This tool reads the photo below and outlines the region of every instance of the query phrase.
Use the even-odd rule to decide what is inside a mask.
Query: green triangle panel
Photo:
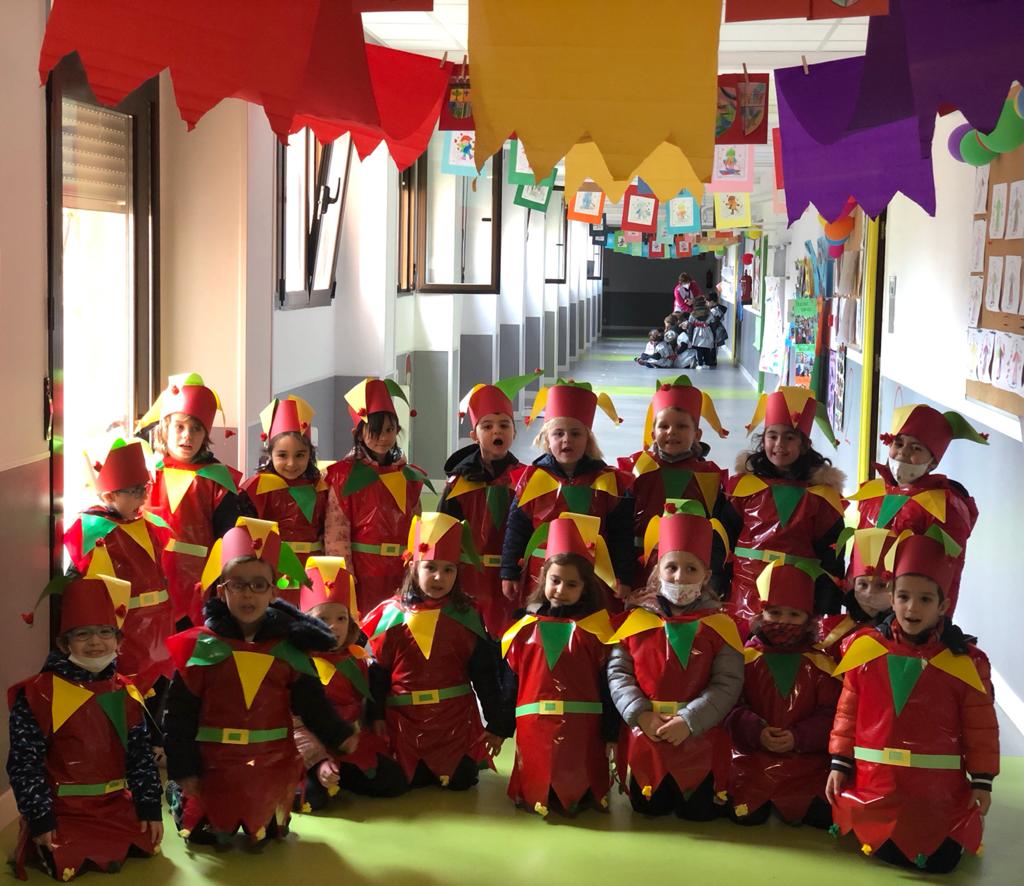
[[[788,698],[792,690],[803,656],[799,654],[777,653],[765,653],[762,657],[770,672],[777,691],[782,698]]]
[[[110,721],[118,735],[123,746],[127,747],[126,691],[124,689],[95,695],[96,700]]]
[[[310,585],[310,580],[306,575],[301,561],[288,544],[282,540],[277,565],[277,572],[288,577],[292,581],[293,586]]]
[[[317,498],[316,486],[310,484],[298,486],[289,487],[289,493],[301,511],[308,522],[312,522]]]
[[[927,664],[927,659],[889,654],[887,660],[891,688],[896,715],[899,716],[908,700],[920,676]]]
[[[92,551],[98,540],[104,538],[117,527],[117,523],[99,515],[83,513],[81,517],[82,531],[82,553],[87,554]]]
[[[696,620],[681,622],[666,622],[664,626],[668,641],[683,669],[687,667],[695,636],[700,627],[700,620]]]
[[[396,625],[403,624],[405,620],[405,614],[399,607],[392,605],[385,609],[380,618],[374,631],[373,637],[379,636]]]
[[[224,464],[214,463],[201,468],[197,471],[197,475],[207,478],[233,493],[238,491],[233,478],[229,469]]]
[[[289,664],[297,672],[312,676],[318,677],[318,673],[309,656],[287,641],[282,641],[269,650],[270,655]]]
[[[495,484],[487,487],[485,496],[486,504],[493,526],[497,528],[504,526],[508,513],[511,496],[511,491],[509,487],[503,484]]]
[[[909,499],[907,495],[893,494],[887,494],[884,497],[880,507],[877,522],[878,528],[886,528],[891,521]]]
[[[575,626],[572,621],[540,621],[538,625],[538,632],[543,647],[549,670],[554,670],[562,652],[568,644]]]
[[[378,480],[378,474],[373,468],[361,462],[355,461],[353,466],[345,483],[341,491],[341,497],[344,498],[362,490],[369,486]]]
[[[592,486],[583,486],[561,485],[560,491],[567,504],[569,512],[585,515],[589,513],[593,492]]]
[[[337,669],[352,685],[361,696],[368,699],[371,695],[368,683],[356,660],[351,657],[343,659],[337,664]]]
[[[416,469],[409,465],[404,465],[401,470],[407,481],[414,482],[420,482],[427,486],[432,492],[436,492],[428,476],[424,473]]]
[[[806,493],[806,488],[799,486],[794,486],[783,484],[774,484],[770,487],[779,518],[780,525],[785,526]]]
[[[211,634],[202,633],[198,636],[190,657],[186,663],[186,667],[193,666],[209,666],[220,662],[231,656],[232,650],[228,644]]]
[[[674,469],[668,466],[662,466],[660,472],[663,482],[666,499],[681,499],[685,497],[685,492],[693,477],[693,472],[685,469]]]
[[[474,608],[459,609],[453,604],[449,604],[442,609],[442,613],[485,640],[487,635],[478,611]]]

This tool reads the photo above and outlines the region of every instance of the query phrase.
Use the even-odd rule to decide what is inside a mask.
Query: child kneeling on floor
[[[86,865],[115,873],[128,854],[157,854],[163,834],[160,781],[147,734],[142,696],[130,681],[115,672],[115,660],[131,592],[130,583],[104,574],[89,578],[55,579],[43,594],[61,593],[60,633],[41,673],[8,689],[10,742],[7,770],[21,819],[14,864],[17,877],[26,880],[25,863],[33,850],[45,870],[57,879],[67,881]]]
[[[292,736],[292,713],[297,714],[324,746],[341,755],[356,749],[352,726],[340,718],[328,702],[309,653],[329,651],[337,642],[327,626],[274,597],[277,570],[298,581],[303,577],[300,561],[280,537],[276,523],[243,517],[212,550],[201,581],[204,588],[216,583],[217,594],[204,605],[205,625],[170,637],[168,643],[178,669],[168,690],[164,726],[169,781],[167,795],[180,836],[192,843],[224,842],[241,827],[253,842],[286,836],[295,789],[304,770]]]

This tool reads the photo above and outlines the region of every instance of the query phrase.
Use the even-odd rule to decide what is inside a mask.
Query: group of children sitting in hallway
[[[534,375],[475,387],[465,401],[472,443],[450,457],[438,512],[419,513],[426,472],[404,459],[394,398],[405,394],[390,380],[365,379],[345,396],[354,425],[352,451],[322,472],[316,464],[309,405],[295,396],[273,401],[261,415],[266,457],[249,480],[215,460],[208,439],[220,402],[195,374],[174,378],[141,424],[154,424],[159,461],[151,478],[142,441],[120,440],[94,468],[99,500],[64,535],[74,569],[43,592],[60,603],[60,634],[42,672],[9,690],[12,741],[8,769],[22,818],[16,864],[36,858],[59,879],[90,865],[114,871],[129,853],[153,854],[161,841],[161,782],[152,746],[166,754],[167,796],[178,833],[192,843],[223,843],[241,828],[255,843],[286,835],[292,810],[322,809],[339,790],[386,797],[426,785],[468,790],[513,734],[517,744],[508,792],[515,804],[544,816],[607,807],[614,777],[638,813],[758,825],[770,817],[856,835],[867,855],[936,872],[953,869],[964,851],[977,852],[1000,757],[988,659],[952,622],[967,541],[978,513],[966,489],[934,471],[953,438],[985,442],[959,415],[918,404],[895,411],[887,464],[855,493],[860,524],[847,528],[841,475],[810,443],[815,420],[834,444],[822,407],[805,389],[785,387],[760,399],[749,430],[764,426],[731,475],[710,460],[700,422],[725,437],[712,401],[684,376],[657,385],[645,423],[643,450],[608,465],[591,430],[598,406],[618,421],[608,396],[563,380],[537,393],[528,423],[544,415],[535,443],[543,454],[525,467],[509,451],[516,432],[512,400]]]
[[[693,304],[686,309],[674,312],[664,318],[664,329],[651,329],[643,352],[635,358],[636,362],[648,368],[713,369],[717,367],[717,349],[728,340],[724,319],[728,309],[721,303],[718,294],[713,292],[705,296],[695,296]]]

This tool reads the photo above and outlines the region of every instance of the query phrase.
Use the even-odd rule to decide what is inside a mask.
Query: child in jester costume
[[[464,399],[460,415],[469,415],[471,444],[453,453],[443,467],[448,480],[437,510],[460,520],[465,519],[472,530],[474,543],[480,555],[482,570],[465,563],[460,568],[460,585],[481,610],[487,631],[498,638],[512,622],[513,604],[502,594],[500,572],[501,552],[512,493],[522,472],[519,461],[509,450],[516,435],[513,399],[527,384],[536,379],[536,373],[502,380],[493,385],[476,385]]]
[[[315,412],[307,401],[292,394],[285,398],[273,400],[260,414],[264,450],[257,473],[245,481],[241,487],[259,518],[276,522],[282,537],[303,564],[311,554],[323,552],[323,537],[328,487],[317,466],[315,449],[311,440],[311,423]],[[279,597],[294,605],[299,603],[299,588],[279,588]]]
[[[170,377],[168,386],[138,423],[137,431],[155,424],[154,448],[162,458],[156,467],[154,486],[146,510],[165,521],[170,527],[171,537],[165,549],[163,565],[176,623],[192,624],[201,622],[201,601],[195,590],[212,543],[234,525],[239,516],[249,512],[238,495],[239,472],[219,462],[213,454],[209,440],[216,413],[221,409],[219,397],[195,372]]]
[[[355,583],[342,558],[313,556],[306,561],[306,573],[312,584],[301,591],[301,610],[329,626],[336,642],[331,650],[314,654],[313,660],[328,700],[340,717],[352,723],[364,723],[367,700],[370,695],[370,671],[377,667],[361,645],[357,645],[360,637],[359,618],[355,595]],[[341,788],[369,796],[395,796],[407,789],[404,774],[391,755],[386,738],[367,728],[357,732],[355,750],[342,757],[335,757],[296,716],[294,720],[294,738],[306,769],[306,777],[300,791],[299,806],[302,811],[321,810]]]
[[[611,782],[606,744],[613,749],[622,723],[608,692],[605,669],[608,654],[607,643],[613,631],[604,603],[603,583],[615,580],[597,517],[567,513],[544,525],[532,544],[546,543],[546,559],[535,590],[528,601],[527,612],[503,637],[502,650],[509,669],[509,693],[516,689],[516,756],[507,793],[517,804],[545,816],[551,808],[570,814],[588,806],[606,807]]]
[[[840,582],[845,572],[842,554],[835,546],[842,530],[845,505],[842,495],[843,474],[813,448],[810,436],[815,421],[833,445],[837,445],[823,408],[805,388],[784,386],[774,393],[761,395],[748,431],[764,421],[764,432],[757,439],[755,451],[740,452],[736,462],[736,473],[730,480],[726,491],[743,524],[736,547],[730,607],[737,615],[748,621],[762,609],[755,581],[768,562],[775,561],[801,566],[818,574],[816,582],[815,613],[838,613],[841,601]]]
[[[404,575],[402,557],[412,518],[420,511],[420,494],[425,483],[433,491],[424,470],[408,462],[397,442],[401,429],[393,398],[407,402],[405,394],[397,383],[389,379],[367,378],[352,388],[345,397],[353,423],[353,447],[344,459],[330,466],[325,476],[328,492],[324,544],[327,555],[344,557],[355,577],[360,611],[367,612],[395,593]]]
[[[835,672],[845,679],[829,744],[833,763],[826,791],[833,808],[836,833],[855,832],[864,853],[894,864],[911,865],[936,873],[954,869],[964,851],[980,853],[984,817],[991,803],[992,782],[999,770],[999,738],[988,659],[973,641],[947,620],[949,591],[960,547],[936,525],[922,535],[901,533],[888,556],[894,576],[892,616],[875,629],[865,628],[852,640]]]
[[[169,678],[173,672],[173,664],[164,642],[174,631],[174,618],[162,566],[164,550],[169,538],[169,527],[160,517],[143,511],[151,484],[144,441],[117,439],[102,462],[94,462],[95,486],[100,503],[84,511],[65,533],[64,543],[76,572],[89,577],[99,574],[111,575],[128,582],[131,587],[131,597],[122,630],[124,636],[118,650],[117,669],[145,693],[161,678]]]
[[[841,683],[832,677],[835,661],[812,647],[818,635],[818,621],[813,617],[814,579],[803,568],[772,562],[758,575],[757,584],[764,608],[752,623],[752,635],[744,650],[745,672],[743,695],[725,722],[733,743],[732,768],[729,781],[730,817],[741,825],[765,824],[773,807],[785,822],[827,829],[832,823],[831,809],[823,794],[829,770],[828,741]]]
[[[479,769],[488,766],[514,728],[509,704],[502,694],[499,679],[500,660],[496,641],[489,638],[475,604],[458,586],[458,565],[464,556],[478,562],[468,525],[442,513],[426,513],[413,519],[408,540],[409,563],[399,594],[370,611],[362,626],[380,669],[371,674],[372,710],[375,732],[388,735],[396,757],[411,787],[439,784],[452,790],[466,790],[477,783]],[[481,726],[480,708],[487,724]]]
[[[898,534],[907,529],[919,535],[933,525],[939,525],[963,549],[957,558],[948,593],[949,615],[953,614],[957,602],[967,543],[978,517],[978,510],[973,498],[961,484],[942,474],[934,473],[952,440],[961,439],[987,445],[987,434],[978,433],[960,414],[953,411],[941,412],[927,405],[912,404],[894,409],[890,434],[881,434],[881,441],[889,446],[887,464],[876,464],[877,477],[864,483],[851,499],[858,502],[860,527],[878,527],[891,529]]]
[[[171,809],[182,838],[198,844],[228,839],[240,826],[253,842],[285,835],[296,786],[304,771],[292,734],[292,714],[296,714],[325,747],[340,755],[356,749],[353,729],[328,702],[310,654],[328,652],[337,642],[328,627],[275,597],[277,573],[282,571],[295,581],[307,581],[295,556],[281,539],[275,523],[241,517],[239,524],[214,545],[201,582],[207,587],[216,584],[217,595],[204,605],[205,624],[169,638],[168,644],[178,670],[168,689],[164,725]]]
[[[114,873],[132,849],[149,856],[159,851],[162,834],[160,781],[147,734],[142,696],[135,685],[115,671],[115,659],[132,593],[129,583],[111,576],[99,575],[89,578],[59,578],[50,583],[42,596],[59,595],[61,603],[59,635],[41,673],[8,689],[10,744],[7,771],[21,818],[14,864],[19,879],[26,879],[25,863],[33,857],[56,879],[66,881],[87,866]]]
[[[608,395],[593,393],[590,384],[559,380],[554,386],[540,389],[534,401],[528,424],[544,409],[544,423],[533,444],[545,452],[523,471],[516,486],[502,549],[501,575],[505,596],[518,603],[523,597],[523,588],[535,580],[544,558],[542,553],[527,562],[523,560],[528,541],[537,527],[567,512],[599,516],[617,580],[610,590],[620,597],[628,592],[634,577],[633,519],[634,507],[630,476],[606,464],[602,459],[592,427],[598,405],[613,421],[621,422]]]
[[[650,519],[663,513],[666,499],[686,499],[702,502],[707,516],[717,518],[725,528],[730,546],[735,544],[742,523],[723,491],[728,473],[706,457],[711,448],[702,441],[701,417],[705,418],[720,437],[725,438],[729,433],[722,428],[711,398],[693,385],[687,376],[681,375],[669,382],[659,382],[647,412],[643,437],[644,449],[618,461],[620,469],[632,475],[636,507],[634,523],[637,545],[643,540]],[[721,596],[728,596],[732,572],[726,566],[726,549],[715,535],[713,542],[712,567],[712,589]],[[639,587],[645,585],[649,574],[642,570],[633,584]]]
[[[885,564],[886,556],[897,535],[888,529],[874,528],[853,529],[846,526],[837,542],[839,549],[849,543],[850,557],[843,603],[847,613],[825,616],[821,620],[821,637],[815,644],[815,648],[826,653],[838,663],[853,634],[862,628],[878,626],[891,615],[891,572]]]
[[[612,698],[626,724],[619,747],[618,772],[625,783],[628,766],[628,791],[634,810],[650,815],[675,814],[695,821],[717,818],[724,802],[730,763],[730,739],[721,724],[738,699],[743,685],[742,646],[735,622],[724,612],[709,586],[713,533],[725,531],[704,516],[703,504],[693,501],[668,502],[674,512],[650,520],[645,541],[647,556],[657,544],[659,593],[640,608],[630,609],[613,637],[607,674]]]

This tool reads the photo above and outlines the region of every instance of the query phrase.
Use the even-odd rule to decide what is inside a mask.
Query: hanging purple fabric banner
[[[787,211],[790,224],[800,217],[810,202],[829,222],[839,217],[849,197],[853,196],[869,216],[875,218],[899,191],[934,216],[935,196],[931,155],[922,158],[918,149],[918,121],[914,115],[846,135],[830,144],[820,144],[802,123],[803,119],[833,122],[848,117],[856,99],[865,59],[853,58],[812,65],[806,75],[801,67],[775,70],[779,112]]]

